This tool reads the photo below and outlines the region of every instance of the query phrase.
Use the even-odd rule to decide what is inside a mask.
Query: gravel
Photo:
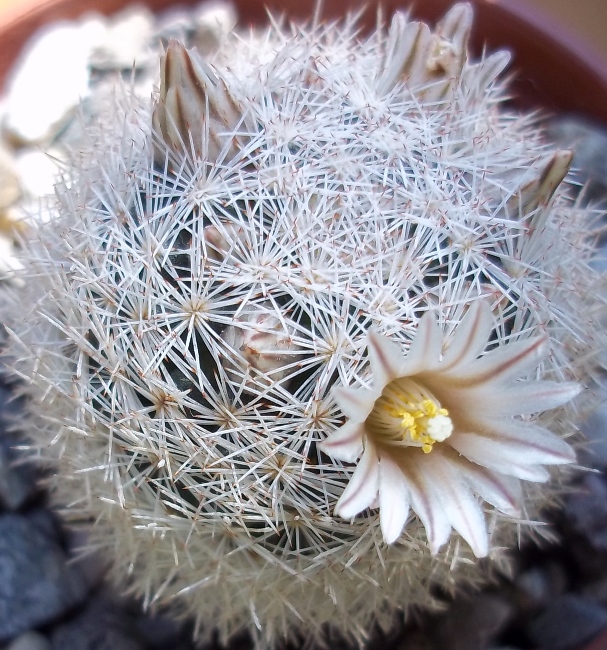
[[[44,521],[48,514],[35,511],[33,513],[21,514],[8,513],[0,516],[0,640],[8,640],[24,632],[57,619],[64,615],[84,598],[86,592],[84,582],[78,573],[67,564],[67,558],[59,544],[53,527]]]

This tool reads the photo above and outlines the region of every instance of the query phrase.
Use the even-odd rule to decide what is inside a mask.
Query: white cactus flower
[[[477,358],[485,347],[494,325],[488,302],[480,300],[472,304],[443,355],[443,336],[431,311],[421,319],[415,336],[405,358],[399,345],[372,331],[367,338],[373,384],[371,388],[335,388],[334,397],[348,421],[320,445],[322,450],[336,458],[351,462],[363,454],[346,490],[336,504],[336,513],[348,519],[378,502],[383,539],[390,544],[399,538],[411,508],[424,524],[433,554],[447,541],[452,526],[470,544],[476,557],[484,557],[489,549],[482,508],[475,494],[508,516],[519,516],[520,492],[519,479],[542,482],[550,478],[543,465],[568,464],[576,458],[569,444],[540,425],[512,416],[526,416],[559,406],[577,395],[581,386],[572,382],[512,381],[535,369],[547,350],[545,337],[534,337],[501,346]]]

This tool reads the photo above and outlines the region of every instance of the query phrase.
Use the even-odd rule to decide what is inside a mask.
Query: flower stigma
[[[365,423],[367,429],[377,440],[392,445],[421,447],[422,451],[427,454],[431,452],[435,443],[445,441],[453,433],[453,424],[447,409],[443,408],[435,397],[411,380],[404,378],[399,378],[389,383],[375,402],[372,410]]]

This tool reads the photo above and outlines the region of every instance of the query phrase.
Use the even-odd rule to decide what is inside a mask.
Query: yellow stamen
[[[453,426],[447,409],[441,407],[437,400],[412,380],[404,379],[397,379],[387,385],[382,394],[376,401],[373,409],[366,422],[369,431],[383,441],[391,444],[420,447],[424,453],[430,453],[437,442],[442,442],[452,434]]]

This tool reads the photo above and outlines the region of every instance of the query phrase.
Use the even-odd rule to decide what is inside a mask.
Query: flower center
[[[374,406],[366,421],[367,429],[383,442],[396,445],[421,447],[424,453],[430,453],[435,443],[445,441],[453,433],[453,424],[447,410],[441,407],[435,397],[411,380],[400,378],[389,383],[375,402]]]

